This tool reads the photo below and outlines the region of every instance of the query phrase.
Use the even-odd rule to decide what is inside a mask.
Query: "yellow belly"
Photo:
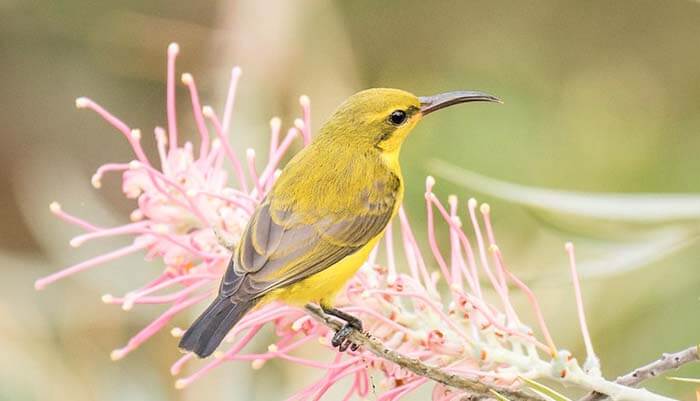
[[[259,305],[263,305],[272,301],[281,301],[293,305],[303,305],[310,302],[319,303],[330,306],[333,305],[335,297],[338,293],[352,277],[368,258],[369,254],[376,244],[381,234],[380,234],[365,245],[356,252],[344,258],[332,266],[318,273],[298,282],[286,287],[276,289],[264,296]]]

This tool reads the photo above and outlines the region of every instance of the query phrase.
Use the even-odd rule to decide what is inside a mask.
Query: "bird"
[[[319,304],[324,312],[346,322],[334,335],[331,343],[341,351],[358,348],[347,339],[352,330],[363,331],[360,319],[333,307],[335,296],[363,264],[403,202],[404,186],[399,159],[401,147],[408,135],[424,117],[433,112],[456,104],[480,101],[502,103],[499,98],[480,91],[456,91],[421,97],[399,89],[372,88],[354,94],[341,104],[320,129],[314,140],[289,161],[268,193],[254,211],[234,250],[220,284],[217,297],[183,334],[178,346],[185,352],[190,351],[202,359],[212,354],[235,325],[247,312],[273,301],[299,306],[312,302]]]

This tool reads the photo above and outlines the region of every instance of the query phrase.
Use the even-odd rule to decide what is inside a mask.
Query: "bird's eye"
[[[405,112],[402,110],[395,110],[390,114],[389,119],[388,119],[390,123],[397,126],[403,124],[406,120],[407,116]]]

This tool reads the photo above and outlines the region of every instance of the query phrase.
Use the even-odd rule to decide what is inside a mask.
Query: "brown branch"
[[[700,360],[700,344],[675,353],[670,354],[666,353],[659,359],[617,378],[616,383],[631,387],[635,387],[645,380],[655,377],[668,371],[677,369],[688,363]],[[578,401],[601,401],[607,399],[607,395],[597,392],[592,392],[587,395]]]
[[[464,391],[469,394],[461,400],[475,401],[490,400],[496,399],[491,391],[496,391],[512,401],[543,401],[544,399],[538,396],[528,394],[524,392],[486,384],[447,372],[439,368],[427,365],[420,360],[408,357],[388,348],[380,341],[369,334],[353,330],[348,338],[354,343],[359,345],[379,357],[394,363],[418,375],[432,380],[438,383]],[[307,304],[305,308],[314,318],[336,332],[343,326],[337,319],[324,313],[319,306],[312,304]]]

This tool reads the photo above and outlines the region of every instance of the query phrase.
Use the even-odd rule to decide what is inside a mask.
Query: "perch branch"
[[[645,380],[655,377],[668,371],[677,369],[685,364],[700,360],[700,344],[675,353],[666,353],[660,358],[648,364],[617,378],[616,383],[631,387],[635,387]],[[607,399],[608,395],[597,392],[592,392],[587,395],[578,401],[601,401]]]
[[[436,367],[430,366],[417,359],[408,357],[388,348],[380,341],[369,334],[353,330],[348,338],[354,343],[363,347],[377,356],[394,363],[416,374],[447,386],[462,390],[470,394],[462,400],[475,401],[489,400],[496,399],[491,391],[495,391],[513,401],[543,401],[543,398],[520,391],[489,385],[453,374]],[[324,313],[319,306],[312,304],[307,304],[305,308],[311,316],[329,328],[336,331],[343,326],[338,320]]]

